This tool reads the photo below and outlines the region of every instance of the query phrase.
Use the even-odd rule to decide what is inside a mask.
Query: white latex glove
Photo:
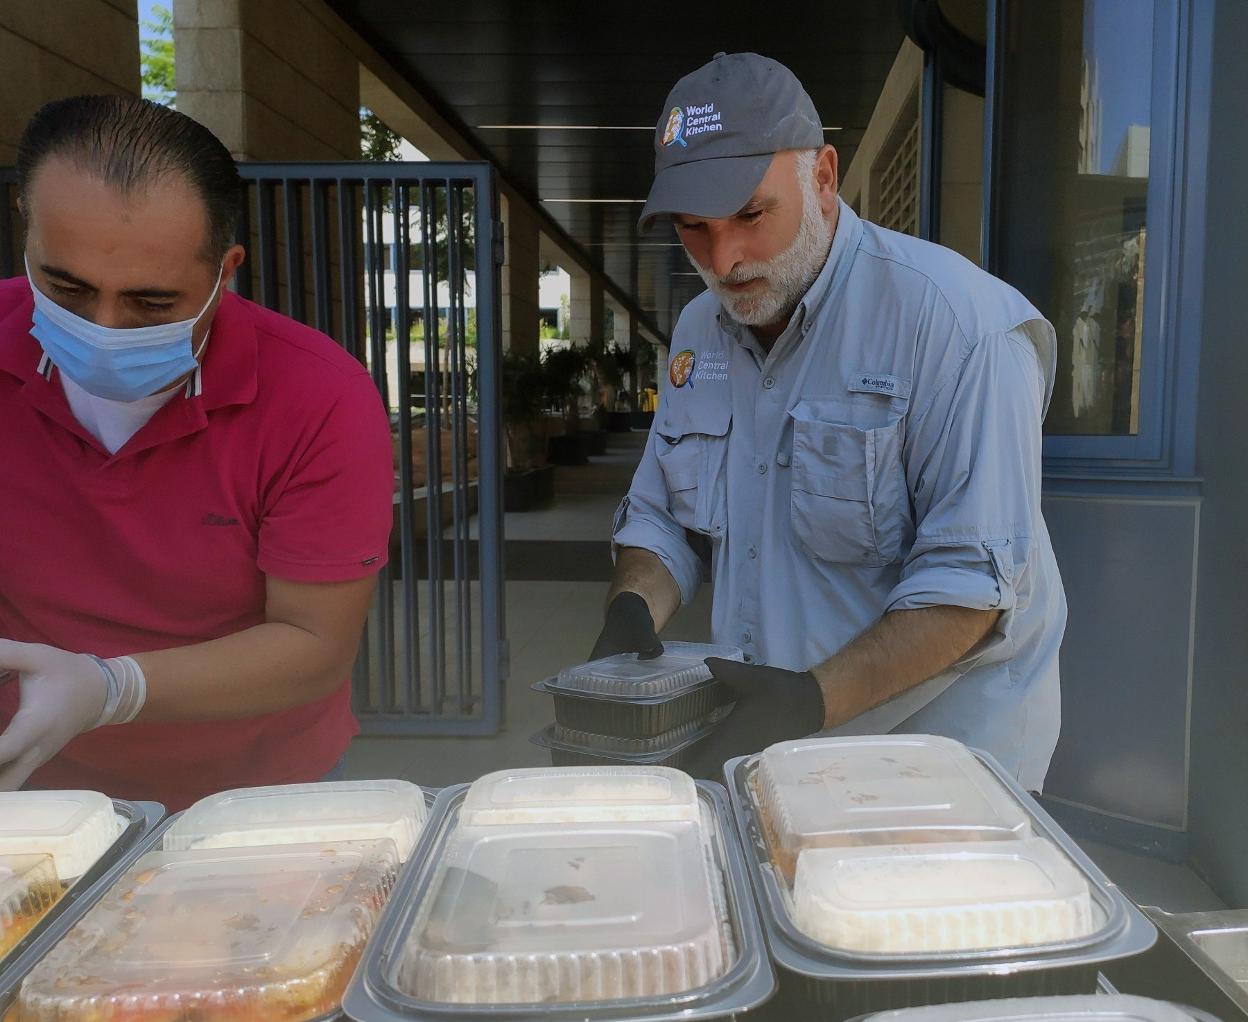
[[[0,640],[0,674],[7,670],[19,672],[20,705],[9,726],[0,736],[0,791],[19,789],[34,771],[54,756],[76,735],[97,725],[108,695],[108,684],[98,663],[88,655],[70,653],[47,645]]]

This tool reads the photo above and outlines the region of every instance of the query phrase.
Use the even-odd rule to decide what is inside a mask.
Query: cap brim
[[[773,152],[749,156],[712,158],[674,165],[664,169],[657,174],[638,222],[640,230],[647,231],[657,216],[680,214],[706,218],[730,217],[746,205],[766,173],[774,157]]]

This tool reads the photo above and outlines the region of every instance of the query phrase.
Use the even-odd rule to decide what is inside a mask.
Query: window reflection
[[[1002,113],[998,152],[997,271],[1027,294],[1052,321],[1058,333],[1058,374],[1046,427],[1049,434],[1126,435],[1139,433],[1140,376],[1152,64],[1152,10],[1144,0],[1059,0],[1043,4],[1014,0],[1007,4],[1001,91]]]

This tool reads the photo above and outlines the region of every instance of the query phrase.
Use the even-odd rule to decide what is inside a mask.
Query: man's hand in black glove
[[[642,660],[652,659],[662,654],[664,648],[656,633],[653,619],[645,599],[637,593],[625,591],[619,593],[611,602],[607,609],[604,626],[593,648],[590,658],[592,660],[618,653],[636,652]]]
[[[696,777],[722,781],[722,764],[729,759],[758,752],[777,742],[803,737],[824,728],[825,708],[821,689],[813,674],[709,657],[705,662],[721,686],[720,704],[736,703],[734,709],[708,736],[692,747],[692,762],[685,769]]]

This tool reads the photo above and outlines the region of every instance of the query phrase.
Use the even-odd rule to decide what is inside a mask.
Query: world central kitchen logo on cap
[[[681,107],[677,106],[672,109],[669,115],[662,142],[662,146],[669,146],[678,143],[682,146],[688,146],[683,136],[684,120],[684,113]]]
[[[673,386],[678,389],[686,385],[692,386],[692,379],[696,364],[696,357],[694,351],[690,349],[685,349],[673,356],[669,366],[669,379]]]
[[[721,115],[714,103],[707,103],[700,106],[674,107],[669,114],[662,141],[662,145],[666,147],[676,144],[688,146],[687,138],[706,133],[724,131]]]

